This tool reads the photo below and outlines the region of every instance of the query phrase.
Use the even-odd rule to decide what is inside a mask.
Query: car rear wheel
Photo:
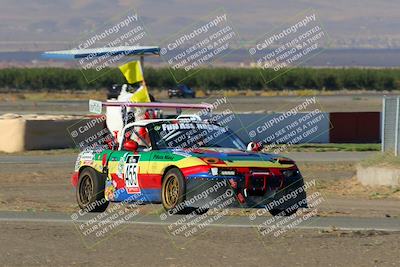
[[[177,208],[176,213],[183,212],[184,207],[176,208],[184,201],[185,192],[186,188],[184,177],[182,173],[178,169],[174,168],[169,170],[164,176],[163,178],[161,198],[162,198],[162,204],[165,210],[171,210]]]
[[[76,190],[76,196],[79,207],[85,211],[90,212],[101,212],[105,211],[109,203],[105,198],[104,194],[105,184],[105,179],[102,175],[91,168],[86,168],[80,173],[78,182]]]

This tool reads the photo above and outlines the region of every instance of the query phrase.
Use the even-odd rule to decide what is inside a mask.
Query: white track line
[[[324,218],[319,217],[312,223],[316,225],[298,225],[293,227],[293,229],[303,229],[326,230],[333,230],[331,229],[346,231],[369,231],[371,230],[378,231],[395,232],[400,231],[400,220],[391,220],[395,223],[389,227],[375,226],[377,227],[371,226],[364,227],[360,225],[358,226],[343,226],[335,225],[335,222],[331,225],[324,225],[330,223]],[[70,219],[66,219],[62,218],[58,219],[54,218],[27,218],[24,216],[19,217],[9,216],[4,217],[0,212],[0,222],[22,222],[45,223],[61,223],[66,224],[81,223],[85,223],[89,221],[85,219],[81,219],[74,221]],[[167,225],[174,224],[174,221],[153,221],[150,219],[159,219],[158,216],[148,216],[146,221],[146,218],[139,221],[125,221],[121,224],[152,225]],[[252,224],[249,222],[247,223],[211,223],[208,227],[240,228],[254,228],[258,226],[256,223]],[[349,220],[354,219],[368,220],[368,218],[348,218]],[[335,220],[335,217],[329,217],[330,220]],[[176,223],[179,225],[183,225],[186,223]],[[370,218],[374,220],[378,218]],[[342,222],[337,224],[344,224]],[[343,217],[340,217],[341,220]]]

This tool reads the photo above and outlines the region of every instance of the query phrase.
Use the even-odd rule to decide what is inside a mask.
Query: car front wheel
[[[175,210],[176,213],[182,212],[185,207],[181,207],[180,204],[183,203],[186,189],[184,177],[182,173],[176,168],[172,168],[163,176],[162,191],[161,197],[162,199],[162,204],[165,210]]]

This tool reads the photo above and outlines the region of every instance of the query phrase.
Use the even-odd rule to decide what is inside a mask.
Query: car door
[[[143,189],[146,189],[148,183],[147,179],[147,175],[149,172],[148,168],[149,164],[149,159],[151,155],[151,144],[149,135],[147,130],[145,127],[135,126],[129,129],[130,134],[128,139],[137,142],[138,146],[136,151],[128,151],[124,158],[124,165],[123,169],[125,182],[125,189],[128,194],[135,194],[142,193]],[[124,146],[122,146],[121,150],[125,150]]]
[[[110,157],[108,163],[108,167],[109,171],[107,187],[109,187],[108,192],[111,192],[112,197],[117,201],[122,201],[135,194],[141,194],[146,186],[146,176],[148,172],[148,160],[152,149],[143,145],[138,145],[137,149],[131,150],[127,149],[123,144],[128,140],[132,140],[135,139],[130,136],[122,141],[122,145],[119,150],[113,152]],[[131,131],[135,129],[133,126],[132,129],[127,129]],[[114,193],[118,191],[118,194]]]

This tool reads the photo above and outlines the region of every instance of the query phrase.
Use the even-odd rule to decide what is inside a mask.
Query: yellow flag
[[[146,85],[144,85],[142,86],[134,92],[130,100],[132,101],[130,102],[137,102],[135,103],[146,102],[150,102],[150,99]]]
[[[133,62],[129,62],[119,67],[120,70],[125,77],[129,84],[133,84],[138,82],[143,81],[143,74],[140,62],[138,61],[131,61]]]

